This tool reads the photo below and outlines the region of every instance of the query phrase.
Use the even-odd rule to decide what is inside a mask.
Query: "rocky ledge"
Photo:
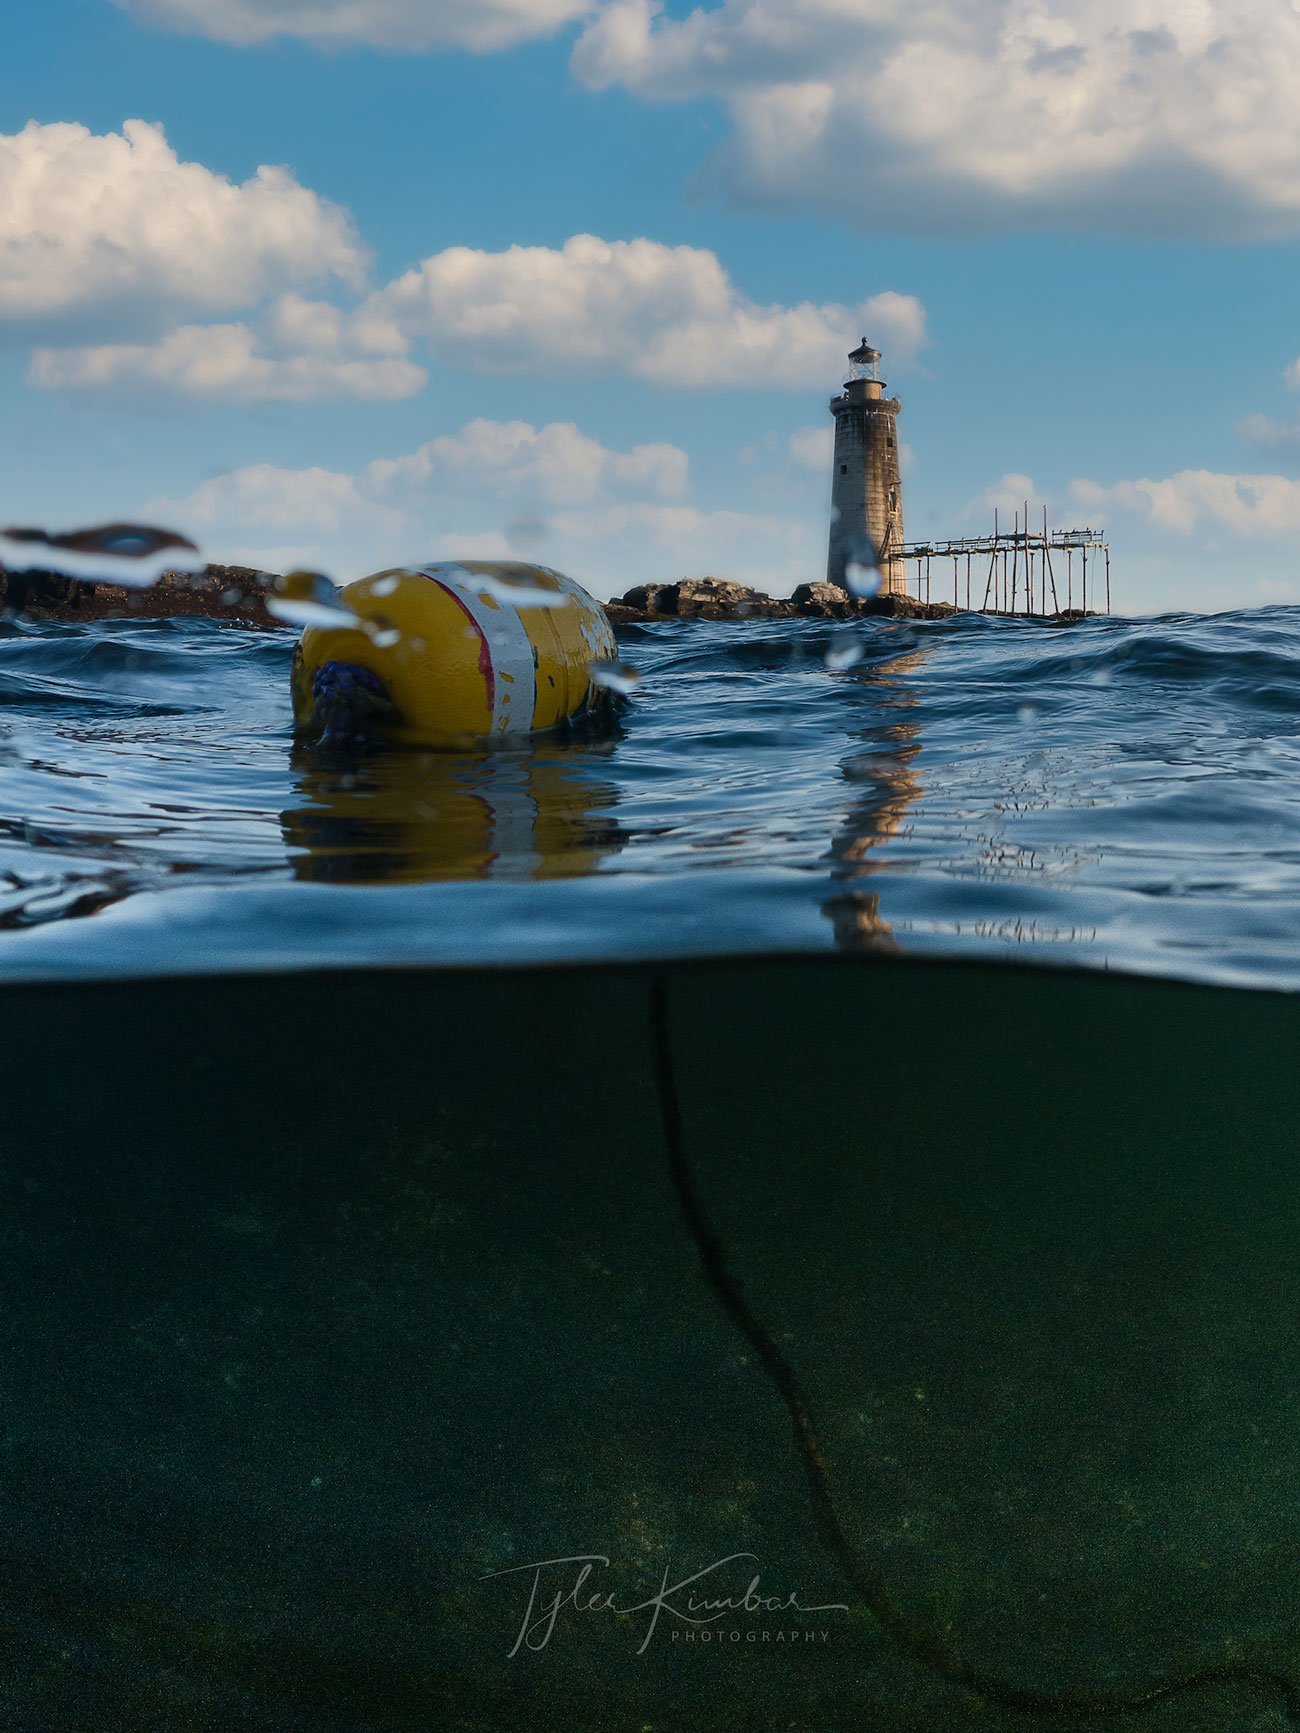
[[[799,585],[789,598],[776,598],[735,582],[713,578],[637,586],[605,605],[613,625],[671,620],[720,620],[733,621],[810,618],[840,619],[878,616],[925,619],[944,618],[956,611],[950,603],[923,603],[904,595],[882,595],[860,599],[825,581]]]
[[[165,573],[153,587],[138,589],[80,581],[51,573],[6,574],[0,567],[0,610],[32,618],[77,621],[116,618],[206,617],[267,628],[276,625],[264,601],[276,575],[243,567],[210,565],[196,574]],[[605,605],[612,625],[694,620],[729,621],[887,617],[906,619],[942,619],[957,612],[950,603],[924,603],[905,595],[883,595],[859,600],[825,581],[800,585],[789,598],[777,598],[729,580],[706,578],[634,587]],[[1062,624],[1084,617],[1078,610],[1035,619],[1037,623]]]
[[[153,587],[138,589],[79,581],[52,573],[0,574],[0,608],[34,618],[85,620],[119,617],[151,618],[181,616],[216,618],[261,626],[275,625],[265,606],[265,596],[276,576],[249,568],[211,565],[196,574],[166,573]],[[825,582],[803,584],[788,598],[777,598],[735,582],[711,577],[635,587],[605,606],[614,625],[669,620],[766,620],[804,618],[849,618],[879,615],[908,618],[939,618],[954,612],[951,604],[924,604],[904,596],[886,596],[860,600]]]
[[[107,583],[87,582],[48,572],[7,573],[0,567],[0,609],[31,618],[76,621],[118,618],[208,617],[267,627],[277,624],[266,610],[264,598],[274,579],[273,575],[242,567],[211,565],[193,574],[169,572],[148,588],[128,588]]]
[[[825,581],[802,584],[787,598],[777,598],[732,581],[707,578],[638,586],[604,605],[614,626],[675,620],[739,621],[813,618],[842,619],[881,617],[930,620],[943,619],[962,611],[947,602],[923,602],[905,594],[886,594],[860,599]],[[1052,615],[1005,615],[1043,625],[1061,625],[1084,619],[1083,610],[1065,610]]]

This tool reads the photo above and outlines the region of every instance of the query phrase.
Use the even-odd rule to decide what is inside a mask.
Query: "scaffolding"
[[[961,610],[1044,618],[1111,612],[1110,550],[1103,531],[1090,528],[1049,530],[1045,507],[1041,529],[1029,527],[1028,504],[1022,513],[1016,512],[1012,530],[1002,530],[996,510],[992,535],[906,543],[893,558],[902,562],[916,565],[916,600],[946,602],[946,562],[952,562],[952,607]],[[935,561],[940,562],[938,597],[932,594]],[[1079,606],[1075,605],[1076,571],[1079,579]],[[960,596],[963,562],[965,584],[964,603]],[[1058,564],[1052,561],[1053,552],[1064,557]]]

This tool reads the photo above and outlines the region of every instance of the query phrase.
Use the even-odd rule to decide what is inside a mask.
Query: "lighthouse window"
[[[847,464],[842,464],[840,467],[840,473],[843,475],[847,475],[848,471],[848,467]]]

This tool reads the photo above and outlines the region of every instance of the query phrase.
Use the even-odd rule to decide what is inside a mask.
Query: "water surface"
[[[4,621],[0,644],[0,978],[404,962],[471,964],[835,948],[970,953],[1285,987],[1300,985],[1300,609],[1275,608],[1206,617],[1102,618],[1064,629],[970,615],[939,622],[665,623],[622,630],[623,655],[643,676],[622,727],[611,739],[462,754],[388,750],[348,759],[292,746],[287,676],[294,635],[193,620],[58,625]]]

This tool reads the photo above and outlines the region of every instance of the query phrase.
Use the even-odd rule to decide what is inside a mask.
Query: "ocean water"
[[[0,1726],[334,1733],[549,1733],[642,1727],[805,1733],[1280,1733],[1300,1726],[1300,1361],[1296,1162],[1298,997],[1195,983],[1298,984],[1297,610],[1054,626],[972,617],[934,623],[660,624],[624,632],[621,653],[641,673],[626,715],[608,739],[473,753],[303,751],[292,744],[287,680],[294,635],[194,621],[0,625],[0,974],[11,982],[4,1157],[4,1556],[12,1662],[0,1684]],[[763,1651],[746,1632],[808,1621],[735,1614],[735,1644],[697,1649],[566,1608],[545,1651],[512,1656],[533,1565],[585,1553],[608,1561],[592,1585],[635,1607],[662,1583],[727,1564],[709,1588],[800,1596],[828,1640]],[[361,965],[422,962],[495,967],[393,971]],[[1084,967],[986,969],[969,958]]]
[[[1284,988],[1300,987],[1300,609],[1274,608],[1204,617],[1096,618],[1067,628],[967,615],[940,622],[665,623],[622,630],[622,654],[641,676],[622,724],[608,739],[468,753],[379,750],[356,758],[302,749],[291,740],[288,674],[294,635],[193,620],[0,625],[0,978],[76,977],[391,963],[489,964],[835,950],[973,955]]]

